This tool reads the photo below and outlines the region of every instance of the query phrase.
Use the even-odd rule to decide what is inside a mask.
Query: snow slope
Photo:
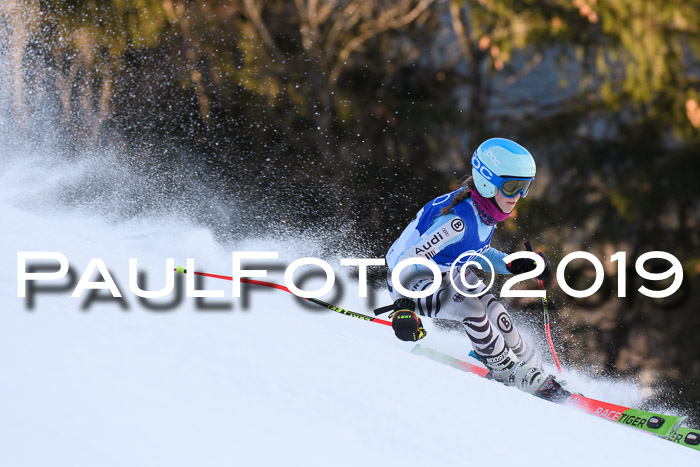
[[[692,450],[530,396],[407,353],[413,345],[396,340],[389,328],[322,310],[312,310],[284,291],[251,288],[248,306],[231,297],[230,282],[206,280],[206,289],[222,288],[227,296],[214,300],[232,305],[229,311],[199,311],[191,297],[169,311],[155,311],[142,307],[128,288],[128,258],[138,258],[139,268],[148,272],[150,289],[158,289],[165,283],[165,258],[196,259],[198,269],[221,274],[231,274],[231,250],[279,250],[285,265],[297,258],[318,255],[324,246],[305,238],[251,237],[237,243],[219,244],[211,233],[171,214],[119,221],[92,208],[65,208],[53,202],[54,188],[79,181],[73,166],[49,163],[33,154],[19,158],[7,156],[0,160],[0,215],[1,219],[0,274],[0,465],[9,467],[50,466],[134,466],[411,465],[477,465],[485,463],[537,466],[547,462],[573,466],[610,465],[623,461],[635,465],[698,463],[700,455]],[[102,258],[119,285],[129,308],[126,312],[114,302],[93,302],[88,310],[81,309],[84,298],[70,298],[71,291],[38,295],[33,312],[17,294],[17,251],[59,251],[66,255],[79,278],[91,258]],[[429,321],[425,344],[464,357],[468,348],[464,337],[435,329]],[[634,391],[623,385],[588,384],[585,393],[619,403],[631,403]],[[368,300],[357,298],[357,287],[346,280],[346,292],[338,306],[369,314]],[[338,258],[325,258],[339,271]],[[282,282],[281,273],[275,272],[269,279]]]

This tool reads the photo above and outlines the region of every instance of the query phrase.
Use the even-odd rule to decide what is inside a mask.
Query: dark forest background
[[[548,284],[555,340],[563,362],[578,362],[597,373],[635,377],[662,397],[680,393],[677,403],[699,412],[700,347],[696,340],[699,333],[700,274],[700,95],[700,2],[617,0],[532,1],[362,0],[77,0],[71,1],[1,0],[0,30],[10,68],[10,113],[17,131],[30,141],[46,137],[28,122],[44,119],[61,122],[58,137],[67,158],[104,147],[118,147],[124,164],[155,177],[164,204],[182,179],[196,179],[246,206],[246,211],[222,212],[204,206],[191,214],[226,238],[245,235],[273,219],[293,231],[341,231],[354,251],[381,258],[400,231],[427,200],[455,188],[458,179],[469,171],[469,156],[484,138],[499,136],[514,139],[532,151],[538,164],[535,188],[497,232],[492,245],[506,251],[519,250],[528,238],[556,264],[566,254],[580,249],[595,254],[604,264],[607,278],[602,290],[588,299],[575,300]],[[667,299],[649,299],[636,291],[643,283],[634,270],[634,259],[653,249],[671,252],[684,264],[683,288]],[[627,299],[617,298],[617,265],[609,260],[616,251],[627,252]],[[593,268],[579,261],[566,270],[571,284],[582,290],[592,283]],[[523,300],[515,303],[534,324],[541,320],[539,302]],[[128,206],[133,212],[158,202],[150,198]],[[664,271],[669,263],[647,263],[647,269]]]

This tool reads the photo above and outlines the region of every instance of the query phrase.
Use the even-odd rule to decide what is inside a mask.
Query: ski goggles
[[[513,198],[520,194],[523,198],[527,196],[530,187],[535,177],[526,178],[512,177],[500,177],[494,174],[490,182],[494,184],[506,198]]]

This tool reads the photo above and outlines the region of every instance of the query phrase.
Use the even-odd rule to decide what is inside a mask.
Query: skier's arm
[[[501,251],[494,248],[488,248],[485,252],[481,253],[492,263],[495,273],[500,274],[512,274],[507,268],[506,263],[502,260],[507,254]],[[478,257],[474,257],[474,261],[478,262],[482,267],[485,272],[490,272],[490,266],[482,258]]]
[[[448,214],[436,217],[431,226],[423,234],[412,241],[409,244],[390,267],[394,267],[402,261],[408,259],[419,257],[427,259],[431,259],[442,250],[455,243],[460,241],[464,234],[464,222],[460,217],[454,214]],[[413,266],[404,268],[400,274],[400,280],[401,284],[407,284],[412,274],[419,268],[424,268],[424,266],[414,264]]]
[[[521,259],[515,260],[511,263],[506,264],[503,259],[507,254],[494,248],[488,248],[483,254],[493,265],[496,274],[521,274],[532,270],[536,267],[534,261],[527,259]],[[545,279],[549,277],[551,268],[550,262],[542,252],[537,252],[543,259],[545,263],[545,270],[537,277],[540,279]],[[485,271],[490,271],[489,267],[483,259],[475,256],[474,260],[480,264]]]

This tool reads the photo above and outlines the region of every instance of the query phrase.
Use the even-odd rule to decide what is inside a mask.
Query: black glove
[[[411,299],[400,299],[395,301],[395,307],[396,311],[393,313],[392,326],[397,337],[402,340],[407,341],[416,341],[426,337],[426,332],[419,317],[414,313],[415,305]]]
[[[522,274],[534,270],[536,266],[535,261],[527,258],[519,258],[506,265],[507,270],[513,274]],[[545,255],[541,252],[537,252],[543,259],[545,263],[545,269],[537,278],[540,280],[545,280],[551,275],[551,264]]]

